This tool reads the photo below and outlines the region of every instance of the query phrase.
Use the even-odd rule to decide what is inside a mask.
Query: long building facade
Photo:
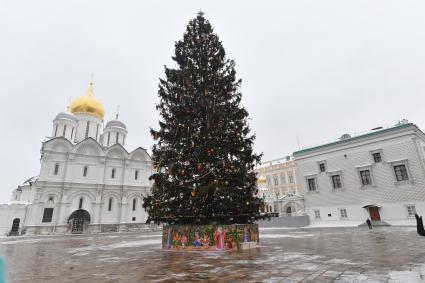
[[[306,212],[309,216],[312,223],[320,221],[352,221],[358,223],[362,223],[369,218],[376,224],[414,224],[414,215],[417,211],[420,215],[425,213],[425,135],[417,126],[406,121],[401,121],[394,126],[387,128],[377,128],[365,134],[353,137],[344,134],[339,141],[301,150],[294,152],[297,176],[301,187],[300,190],[304,197]]]
[[[151,185],[148,177],[152,174],[152,161],[146,150],[141,147],[129,152],[125,147],[127,132],[126,125],[117,118],[104,124],[104,108],[94,95],[91,83],[86,94],[74,100],[67,111],[59,113],[54,120],[51,136],[41,144],[41,166],[39,175],[29,179],[13,191],[11,202],[0,204],[0,234],[23,234],[74,233],[134,230],[144,227],[147,216],[142,206],[144,197],[150,192]]]

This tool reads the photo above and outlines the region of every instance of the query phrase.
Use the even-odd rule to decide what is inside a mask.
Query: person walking
[[[372,224],[370,219],[368,217],[366,221],[366,222],[370,230],[371,228],[372,230]]]

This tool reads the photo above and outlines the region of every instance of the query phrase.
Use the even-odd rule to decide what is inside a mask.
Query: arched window
[[[108,211],[111,211],[112,209],[112,203],[113,199],[111,197],[109,200],[108,207]]]
[[[87,121],[85,134],[85,138],[87,138],[89,134],[90,122],[91,121]]]
[[[117,131],[116,136],[116,144],[118,144],[119,137],[119,133]]]
[[[58,129],[58,124],[56,124],[55,129],[54,137],[55,136],[56,138]]]
[[[60,164],[56,163],[54,169],[54,175],[58,175],[59,169],[59,165]]]
[[[113,168],[111,172],[111,178],[114,179],[115,177],[115,168]]]
[[[132,210],[135,211],[136,209],[136,203],[137,201],[135,197],[133,200],[133,205]]]
[[[79,200],[79,209],[82,209],[83,205],[83,200],[82,196]]]
[[[107,145],[108,147],[110,143],[110,132],[108,132]]]
[[[139,170],[136,170],[135,173],[134,177],[136,181],[137,179],[138,181]]]
[[[84,166],[83,173],[83,177],[87,177],[88,170],[88,166]]]
[[[63,135],[61,135],[65,137],[67,127],[65,124],[63,130]]]

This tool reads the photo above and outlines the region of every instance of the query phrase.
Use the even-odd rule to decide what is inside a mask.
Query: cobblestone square
[[[91,235],[45,236],[2,238],[0,242],[0,254],[6,260],[9,282],[191,282],[195,281],[214,282],[423,282],[425,273],[425,238],[418,236],[414,227],[393,227],[369,229],[356,228],[296,229],[261,229],[260,234],[261,248],[240,252],[172,252],[162,251],[160,246],[161,236],[160,232],[103,234]]]

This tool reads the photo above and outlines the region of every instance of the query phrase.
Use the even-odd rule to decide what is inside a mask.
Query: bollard
[[[3,259],[0,256],[0,283],[6,283],[6,279],[4,263]]]

